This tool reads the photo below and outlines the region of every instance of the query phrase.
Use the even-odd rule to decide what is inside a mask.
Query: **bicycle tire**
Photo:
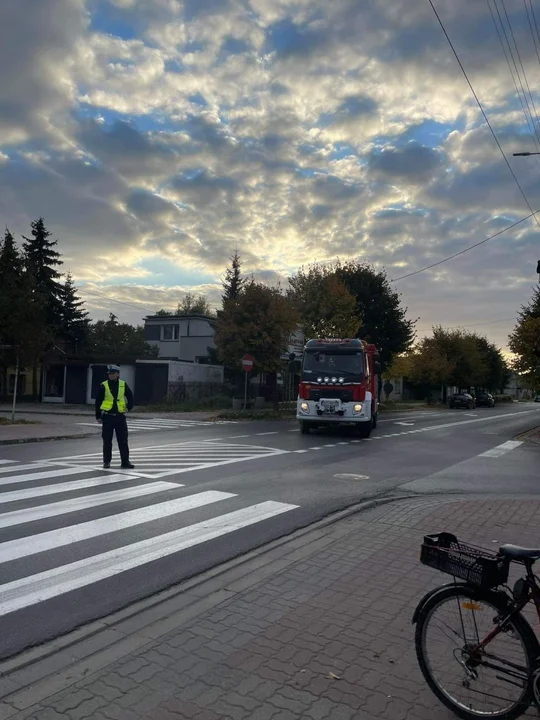
[[[424,639],[426,625],[429,621],[435,608],[453,597],[463,596],[468,597],[473,601],[489,603],[499,612],[504,612],[507,608],[507,601],[497,593],[467,585],[455,585],[442,590],[431,597],[420,610],[415,631],[415,646],[418,662],[423,675],[429,687],[438,699],[458,716],[464,720],[476,720],[480,718],[496,720],[514,720],[526,712],[533,700],[533,694],[531,682],[529,682],[520,699],[510,708],[500,713],[490,713],[470,711],[460,706],[444,693],[431,675],[429,664],[424,656]],[[519,612],[511,620],[514,632],[519,636],[522,642],[531,676],[538,656],[538,642],[532,629],[524,617]]]

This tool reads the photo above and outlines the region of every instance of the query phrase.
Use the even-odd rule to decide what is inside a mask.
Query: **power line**
[[[536,108],[533,95],[531,91],[530,87],[525,70],[521,57],[518,46],[506,7],[505,0],[501,0],[505,15],[511,34],[515,47],[518,60],[520,64],[523,75],[529,94],[531,101],[532,106],[534,110],[536,121],[536,133],[538,136],[538,128],[540,125],[540,120]],[[493,1],[496,3],[496,0]]]
[[[442,326],[448,329],[456,329],[474,327],[481,327],[486,325],[490,325],[505,322],[514,321],[517,319],[514,317],[510,318],[507,318],[471,324],[460,325],[454,326]],[[422,329],[417,329],[417,332],[427,332],[433,328],[424,328]]]
[[[470,246],[450,256],[415,271],[391,280],[392,283],[414,276],[427,270],[442,264],[463,254],[491,240],[513,228],[534,216],[537,221],[536,214],[540,213],[540,209],[526,216],[503,229],[495,233],[481,241]]]
[[[107,301],[135,308],[138,310],[143,310],[146,312],[153,312],[145,308],[138,305],[124,301],[117,300],[97,292],[87,290],[83,287],[79,289],[82,294],[92,295],[107,300]]]
[[[481,112],[493,136],[503,158],[517,186],[531,213],[534,217],[540,229],[540,222],[532,208],[519,181],[512,168],[507,158],[495,132],[479,99],[455,48],[435,7],[432,0],[428,0],[433,11],[457,61]]]
[[[533,19],[537,37],[540,45],[540,31],[536,18],[536,14],[534,10],[534,7],[532,3],[532,0],[529,0],[530,6],[531,11]],[[539,61],[540,63],[540,58]]]
[[[499,42],[501,46],[517,95],[521,105],[524,116],[532,136],[533,142],[538,151],[540,147],[535,130],[534,123],[527,113],[523,99],[518,87],[516,79],[513,71],[510,62],[503,40],[501,33],[491,6],[490,0],[486,0],[486,3],[490,12],[493,23],[498,36]],[[504,26],[497,8],[497,10],[506,39],[508,43],[514,66],[518,75],[517,68],[508,40]],[[540,156],[537,156],[540,160]]]
[[[539,64],[540,66],[540,54],[538,45],[538,41],[540,41],[540,35],[538,31],[538,26],[535,18],[536,32],[536,36],[533,28],[533,24],[531,20],[531,14],[528,6],[526,0],[523,0],[526,12],[531,35],[537,58]],[[530,0],[531,7],[531,11],[534,15],[534,10],[532,4],[532,0]]]

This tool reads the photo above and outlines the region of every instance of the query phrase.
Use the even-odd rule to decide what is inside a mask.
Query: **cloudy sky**
[[[133,323],[162,306],[174,307],[185,291],[205,292],[215,301],[219,296],[219,282],[231,252],[238,246],[246,268],[272,284],[308,262],[358,257],[386,270],[395,279],[468,247],[527,215],[529,210],[482,117],[427,0],[77,0],[1,0],[0,5],[0,220],[16,234],[27,232],[30,220],[43,214],[95,319],[112,312]],[[528,109],[538,130],[536,110],[540,111],[540,36],[533,35],[529,1],[433,0],[531,206],[540,210],[540,157],[512,158],[512,152],[536,150]],[[396,284],[422,336],[433,324],[473,326],[504,347],[517,307],[530,297],[540,250],[538,225],[530,220],[465,255]],[[506,34],[525,97],[518,95],[489,8],[505,22],[497,26],[504,42]]]

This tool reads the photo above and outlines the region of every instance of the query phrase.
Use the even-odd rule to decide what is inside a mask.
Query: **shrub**
[[[510,395],[504,394],[500,394],[494,396],[495,401],[499,403],[510,403],[514,401],[514,398]]]

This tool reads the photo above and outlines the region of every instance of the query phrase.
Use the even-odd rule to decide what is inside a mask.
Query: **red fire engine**
[[[308,340],[304,348],[297,405],[297,415],[302,433],[306,434],[318,426],[334,424],[354,424],[361,437],[367,438],[376,426],[378,406],[377,397],[378,375],[380,367],[376,360],[377,351],[375,346],[358,339],[317,339]]]

